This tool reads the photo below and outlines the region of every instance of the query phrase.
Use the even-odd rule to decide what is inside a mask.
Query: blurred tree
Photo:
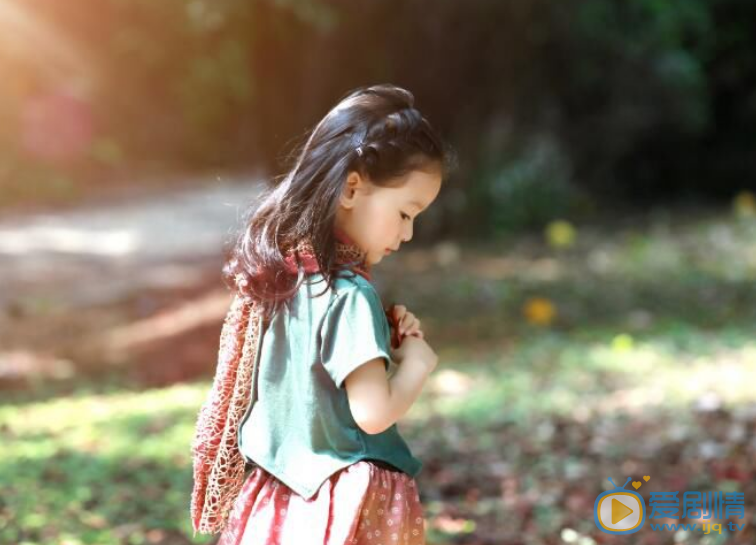
[[[750,0],[628,0],[622,3],[592,0],[510,2],[429,0],[323,0],[316,2],[301,0],[78,0],[69,4],[49,0],[27,0],[23,9],[70,51],[87,52],[77,58],[87,82],[93,117],[93,136],[81,159],[90,163],[94,178],[128,168],[129,177],[146,166],[163,163],[184,169],[261,166],[280,172],[293,145],[343,94],[358,86],[386,80],[412,89],[418,105],[458,149],[461,168],[442,198],[437,219],[426,222],[441,234],[542,227],[557,216],[566,218],[592,209],[589,193],[616,203],[712,194],[726,201],[755,178],[756,156],[751,151],[756,121],[756,25]],[[0,70],[37,83],[4,88],[0,133],[0,173],[27,171],[40,173],[40,166],[19,152],[17,110],[31,92],[44,91],[67,80],[71,71],[50,71],[47,63],[31,62],[28,55],[10,59],[8,51],[25,51],[17,45],[0,51]]]
[[[551,85],[542,86],[554,90],[562,139],[575,163],[575,175],[581,184],[626,198],[644,200],[710,194],[729,199],[733,191],[752,179],[756,163],[747,143],[756,128],[755,59],[753,45],[756,38],[756,20],[749,15],[752,5],[745,0],[691,1],[636,0],[618,3],[595,0],[577,0],[570,5],[559,4],[565,16],[554,20],[559,31],[559,55],[542,65],[547,69],[558,65],[569,69]]]

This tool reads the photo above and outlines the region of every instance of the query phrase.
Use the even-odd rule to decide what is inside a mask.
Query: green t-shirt
[[[350,411],[344,380],[351,371],[377,357],[383,357],[388,374],[390,364],[390,328],[378,295],[370,282],[361,276],[344,274],[334,279],[332,289],[325,291],[325,282],[320,274],[312,275],[302,284],[292,300],[290,309],[285,308],[274,314],[263,335],[259,351],[256,400],[243,418],[238,437],[239,447],[247,462],[263,468],[306,499],[311,498],[328,478],[339,470],[363,459],[384,461],[415,478],[423,464],[412,455],[395,424],[380,434],[368,435],[355,422]]]

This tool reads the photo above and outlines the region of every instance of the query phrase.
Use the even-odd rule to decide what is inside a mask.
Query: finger
[[[420,322],[421,321],[417,320],[412,324],[411,328],[412,329],[410,330],[414,332],[421,331]]]
[[[397,321],[398,322],[405,316],[406,312],[406,307],[402,305],[395,305],[393,309],[394,315],[394,317]]]
[[[409,331],[416,328],[418,321],[414,316],[408,313],[408,314],[405,318],[400,326],[406,331]]]
[[[399,327],[401,331],[407,331],[411,329],[416,321],[415,316],[408,312],[402,319],[400,322]]]

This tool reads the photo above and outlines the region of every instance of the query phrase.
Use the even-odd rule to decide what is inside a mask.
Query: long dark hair
[[[456,162],[454,151],[440,137],[414,105],[414,96],[409,91],[389,83],[355,89],[350,92],[319,122],[293,154],[296,159],[287,173],[274,179],[274,186],[265,193],[261,205],[255,210],[251,206],[245,215],[245,224],[223,266],[223,278],[227,285],[244,296],[260,299],[267,316],[296,292],[304,278],[304,270],[300,262],[298,277],[285,273],[285,251],[304,238],[310,239],[327,289],[331,287],[334,274],[341,269],[336,262],[336,241],[333,230],[338,200],[349,172],[357,171],[372,183],[381,186],[396,185],[396,179],[416,170],[440,168],[443,180]]]

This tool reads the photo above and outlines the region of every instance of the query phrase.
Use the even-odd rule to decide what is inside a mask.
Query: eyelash
[[[404,219],[411,219],[408,215],[404,213],[400,213],[400,214],[403,220]]]

